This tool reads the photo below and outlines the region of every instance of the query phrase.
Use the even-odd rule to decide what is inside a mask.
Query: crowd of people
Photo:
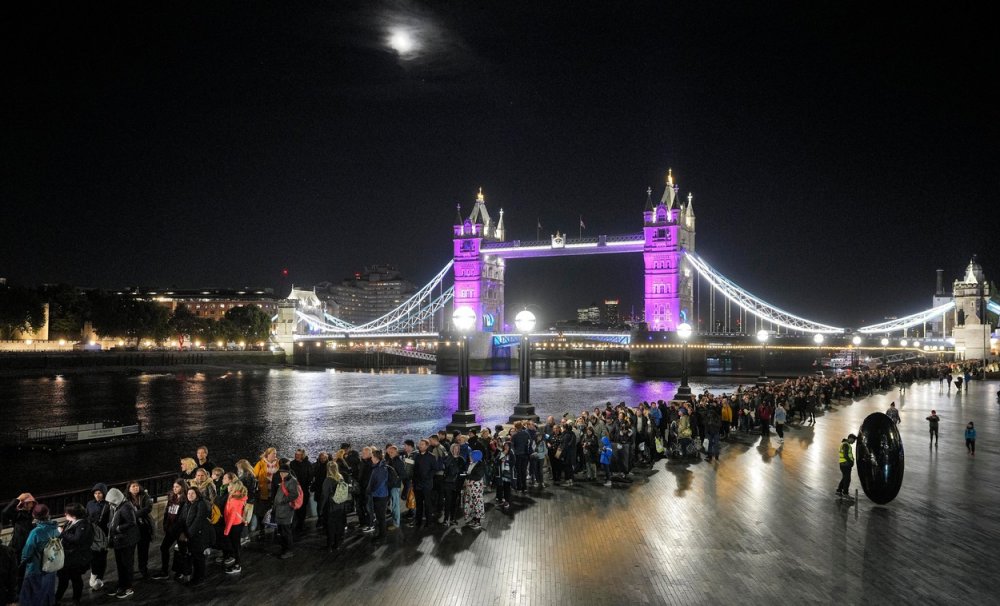
[[[134,595],[134,574],[156,581],[172,579],[195,586],[205,580],[210,556],[228,575],[242,572],[241,548],[251,540],[274,541],[276,558],[289,558],[311,512],[330,552],[343,546],[350,513],[357,514],[356,531],[380,544],[389,531],[403,527],[445,528],[465,523],[472,531],[481,528],[490,492],[501,511],[510,507],[517,494],[580,481],[606,486],[629,481],[635,467],[651,467],[659,458],[696,456],[718,461],[722,441],[753,432],[768,437],[772,426],[780,443],[788,422],[816,423],[815,413],[840,398],[860,397],[922,379],[939,378],[952,384],[952,374],[974,371],[946,365],[905,365],[893,368],[801,377],[762,385],[741,386],[732,393],[696,395],[691,401],[643,402],[633,408],[622,402],[538,422],[526,421],[466,433],[441,431],[423,438],[357,449],[345,442],[334,452],[320,452],[312,462],[303,448],[283,459],[276,448],[268,447],[255,462],[240,458],[228,470],[211,462],[207,446],[198,447],[194,457],[182,458],[159,520],[153,520],[153,500],[140,482],[128,482],[125,492],[102,483],[94,485],[90,502],[65,506],[63,525],[56,525],[48,508],[24,492],[2,511],[3,523],[14,525],[10,552],[0,549],[0,588],[5,588],[4,603],[51,604],[72,588],[72,600],[79,603],[88,569],[90,588],[121,599]],[[159,521],[160,569],[149,571],[149,553]],[[104,586],[109,551],[113,552],[117,574],[114,588]],[[63,561],[56,571],[49,571],[53,539],[59,539]],[[970,422],[966,437],[970,454],[974,456],[975,432]],[[841,469],[850,453],[841,448]],[[936,413],[930,427],[936,440]]]

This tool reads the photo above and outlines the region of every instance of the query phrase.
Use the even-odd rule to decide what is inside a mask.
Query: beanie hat
[[[290,466],[286,463],[282,463],[279,467],[278,469],[279,473],[282,472],[290,472]]]

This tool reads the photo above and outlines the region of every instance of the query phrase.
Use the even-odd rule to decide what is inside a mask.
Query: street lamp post
[[[687,352],[688,340],[692,333],[692,328],[688,323],[683,323],[677,326],[676,332],[682,343],[682,367],[681,384],[673,400],[692,401],[692,393],[688,383],[688,350]]]
[[[514,408],[514,413],[509,418],[510,423],[521,420],[539,421],[535,412],[534,405],[530,403],[530,377],[531,373],[530,358],[530,334],[536,326],[536,318],[531,311],[526,309],[515,315],[515,324],[518,331],[521,335],[519,350],[519,401]]]
[[[766,343],[769,337],[769,333],[765,328],[757,332],[757,338],[761,345],[760,356],[760,374],[757,380],[757,385],[762,386],[766,385],[770,382],[766,374],[765,363],[766,347]]]
[[[858,366],[858,362],[859,358],[858,353],[858,348],[862,342],[862,338],[856,334],[852,339],[853,348],[852,351],[852,363],[851,365],[852,369],[856,369]]]
[[[889,343],[889,339],[884,336],[881,340],[881,344],[883,348],[883,352],[882,361],[883,364],[888,365],[888,362],[886,358],[887,354],[887,347]]]
[[[469,344],[468,332],[473,328],[476,322],[476,314],[470,307],[464,306],[454,310],[452,319],[454,327],[462,334],[459,343],[458,396],[458,410],[453,413],[452,421],[447,427],[448,432],[459,431],[466,434],[471,430],[479,431],[480,427],[470,409]]]

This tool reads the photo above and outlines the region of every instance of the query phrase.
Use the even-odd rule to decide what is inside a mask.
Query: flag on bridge
[[[580,217],[579,225],[581,229],[586,229],[586,226],[582,218],[582,214]]]

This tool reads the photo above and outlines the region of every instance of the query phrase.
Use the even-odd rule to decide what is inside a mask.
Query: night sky
[[[772,303],[818,321],[855,326],[929,308],[936,267],[957,279],[972,253],[978,253],[989,277],[1000,282],[998,133],[997,56],[993,18],[953,4],[884,12],[862,3],[518,3],[330,3],[175,3],[61,7],[7,20],[2,142],[4,223],[0,275],[21,283],[64,282],[84,286],[287,286],[343,278],[371,263],[393,263],[420,285],[451,258],[450,232],[457,201],[468,212],[481,185],[492,213],[504,207],[508,238],[534,239],[537,219],[545,236],[559,228],[575,236],[580,214],[590,235],[639,232],[647,185],[659,196],[670,166],[684,195],[694,192],[700,255],[730,278]],[[510,262],[507,275],[507,307],[534,303],[545,320],[572,316],[576,306],[619,295],[626,309],[641,302],[641,258],[635,255]],[[402,54],[387,43],[399,30],[409,33],[415,48]]]

